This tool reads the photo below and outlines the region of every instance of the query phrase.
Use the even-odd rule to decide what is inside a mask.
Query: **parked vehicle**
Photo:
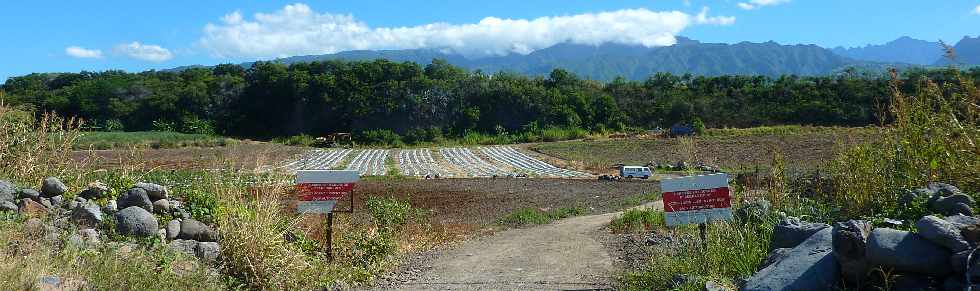
[[[641,166],[624,166],[620,168],[620,176],[627,178],[636,178],[647,179],[652,176],[652,172],[649,167]]]

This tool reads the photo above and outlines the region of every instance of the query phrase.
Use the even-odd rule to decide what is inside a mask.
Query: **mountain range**
[[[432,49],[423,49],[360,51],[346,51],[333,54],[297,56],[273,60],[285,64],[330,60],[345,60],[358,61],[384,59],[401,62],[405,61],[427,64],[434,59],[442,59],[452,64],[472,70],[491,72],[505,71],[533,75],[545,75],[556,68],[563,68],[583,77],[598,80],[610,80],[620,76],[628,79],[641,80],[659,72],[713,76],[730,74],[775,76],[787,74],[804,75],[825,75],[850,67],[877,69],[888,67],[927,66],[947,65],[948,61],[943,58],[943,50],[939,43],[903,37],[884,44],[852,48],[840,47],[829,49],[814,45],[783,45],[771,41],[762,43],[742,42],[732,44],[718,43],[706,43],[678,36],[677,44],[661,47],[649,47],[608,43],[595,46],[569,43],[562,43],[524,55],[516,54],[475,58],[469,58],[459,54]],[[956,62],[962,65],[980,65],[980,38],[965,37],[954,46],[957,55]],[[246,68],[252,63],[242,63]]]

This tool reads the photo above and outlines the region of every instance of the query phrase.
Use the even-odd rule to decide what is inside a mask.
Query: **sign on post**
[[[296,175],[296,186],[299,196],[299,201],[297,207],[297,212],[302,213],[331,213],[339,199],[343,197],[351,194],[357,181],[359,181],[359,171],[319,170],[299,170]]]
[[[665,221],[667,226],[673,226],[697,223],[701,224],[716,220],[731,220],[732,216],[730,191],[727,174],[721,173],[711,175],[693,176],[662,180],[661,184],[665,214]]]

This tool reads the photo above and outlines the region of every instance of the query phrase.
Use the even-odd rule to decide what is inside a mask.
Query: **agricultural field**
[[[201,134],[190,134],[174,132],[152,131],[144,131],[142,132],[83,132],[75,142],[73,148],[81,150],[88,149],[102,150],[115,149],[137,148],[166,149],[192,147],[214,147],[234,145],[241,142],[235,139],[217,136]]]
[[[380,149],[367,149],[365,150],[361,150],[346,167],[347,170],[355,170],[360,172],[362,176],[384,176],[388,171],[386,163],[388,156],[388,150]]]
[[[430,149],[406,149],[398,151],[397,164],[403,175],[411,176],[424,177],[428,176],[433,177],[451,177],[455,175],[444,166],[436,162]]]

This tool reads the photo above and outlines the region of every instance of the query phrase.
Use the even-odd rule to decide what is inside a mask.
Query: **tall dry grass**
[[[73,118],[65,119],[52,114],[45,113],[36,120],[32,113],[11,108],[0,104],[0,176],[31,185],[39,184],[45,176],[56,176],[62,178],[66,184],[78,186],[81,180],[83,164],[71,158],[72,146],[79,137],[81,121]]]

